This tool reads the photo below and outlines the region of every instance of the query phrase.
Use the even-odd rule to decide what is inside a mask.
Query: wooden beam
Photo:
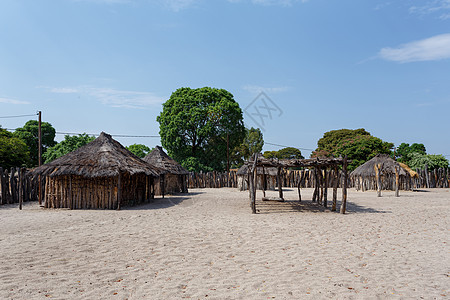
[[[332,211],[336,211],[337,201],[337,193],[339,182],[339,170],[337,166],[334,166],[334,179],[333,194]]]
[[[341,214],[345,214],[346,210],[347,198],[347,183],[348,179],[347,164],[347,156],[344,157],[343,166],[343,171],[344,179],[343,177],[344,183],[343,181],[342,196],[342,201],[340,211]]]
[[[377,185],[377,197],[381,197],[381,176],[380,174],[381,164],[375,164],[374,166],[375,174]]]

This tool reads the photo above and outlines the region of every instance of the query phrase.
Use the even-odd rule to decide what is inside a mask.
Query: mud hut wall
[[[63,208],[84,209],[115,209],[119,206],[117,202],[118,196],[118,177],[107,177],[88,179],[78,176],[60,176],[53,178],[47,178],[47,183],[45,187],[45,207],[50,208]],[[131,176],[127,174],[123,174],[121,180],[121,207],[137,205],[146,202],[150,197],[149,193],[151,190],[151,179],[145,175],[141,174]]]

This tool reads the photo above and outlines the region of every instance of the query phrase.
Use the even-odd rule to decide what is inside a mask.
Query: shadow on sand
[[[331,212],[332,201],[328,201],[328,207],[326,208],[321,205],[318,205],[316,201],[314,203],[310,200],[303,200],[300,202],[297,200],[285,200],[284,202],[274,201],[267,201],[257,200],[256,205],[257,213],[260,214],[283,213],[302,212],[314,213],[325,212]],[[392,213],[389,211],[382,211],[367,207],[357,205],[351,202],[347,202],[346,214],[361,213]],[[339,213],[340,209],[341,201],[337,201],[336,212],[332,213]]]
[[[192,192],[188,193],[182,193],[171,195],[165,195],[164,199],[160,196],[157,196],[148,203],[144,204],[137,205],[132,207],[124,207],[123,210],[148,210],[163,209],[178,205],[187,200],[192,199],[192,197],[196,195],[203,194],[203,192]]]

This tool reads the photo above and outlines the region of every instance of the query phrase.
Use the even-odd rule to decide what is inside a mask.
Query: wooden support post
[[[395,166],[395,178],[396,176],[395,181],[395,197],[399,197],[399,173],[400,169],[399,171],[399,166]]]
[[[18,189],[19,197],[19,209],[22,210],[23,200],[23,182],[24,172],[24,168],[20,168],[18,169],[19,183]]]
[[[376,178],[377,190],[377,197],[381,197],[382,184],[381,179],[381,164],[375,164],[374,166]]]
[[[160,175],[160,190],[163,200],[165,196],[165,174],[161,174],[163,175]]]
[[[1,197],[0,205],[8,203],[7,202],[6,200],[7,196],[7,192],[6,194],[7,188],[4,172],[2,167],[0,167],[0,187],[1,193],[0,197]]]
[[[250,199],[252,211],[253,214],[256,214],[256,191],[255,180],[257,173],[257,154],[255,154],[253,158],[254,159],[253,164],[253,166],[248,166],[249,183],[249,187]]]
[[[264,166],[262,166],[262,183],[263,197],[266,197],[266,176]]]
[[[342,201],[340,211],[341,214],[345,214],[346,210],[347,198],[347,183],[348,179],[347,166],[347,156],[345,156],[343,162],[343,176],[344,176],[343,180],[342,197]]]
[[[118,180],[117,195],[117,210],[120,210],[121,206],[121,185],[122,187],[121,180],[121,174],[119,170]]]
[[[335,179],[333,189],[333,194],[332,211],[336,211],[337,201],[337,193],[339,182],[339,170],[337,166],[334,166],[334,173]]]
[[[315,166],[313,174],[314,176],[314,190],[312,200],[312,202],[316,202],[316,201],[318,197],[319,188],[318,183],[319,185],[318,175],[318,171],[316,167]]]
[[[284,200],[283,195],[282,184],[283,186],[281,178],[281,167],[278,167],[277,170],[278,189],[279,193],[279,198]]]
[[[72,182],[72,175],[69,175],[69,208],[72,210],[74,207],[73,199]]]
[[[299,201],[300,203],[302,199],[301,198],[301,187],[302,181],[304,177],[304,170],[301,170],[300,173],[300,177],[298,181],[298,185],[297,187],[298,189]]]
[[[324,180],[323,187],[324,191],[323,196],[323,205],[326,209],[327,208],[327,204],[328,186],[328,171],[326,167],[324,170],[324,175],[323,182]]]

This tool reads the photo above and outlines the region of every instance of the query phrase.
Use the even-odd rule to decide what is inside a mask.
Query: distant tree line
[[[259,128],[244,128],[243,112],[231,93],[225,90],[208,87],[193,89],[185,87],[177,89],[163,105],[163,109],[157,119],[160,125],[160,134],[162,146],[167,150],[168,154],[188,170],[194,172],[223,171],[229,168],[238,168],[254,154],[262,151],[264,144],[263,134]],[[416,143],[410,144],[402,143],[395,149],[393,143],[383,141],[362,129],[343,129],[327,131],[318,141],[316,150],[312,152],[311,157],[347,156],[351,160],[349,171],[354,169],[378,154],[387,154],[415,169],[427,166],[429,170],[449,167],[449,162],[444,156],[428,154],[424,145]],[[22,127],[10,132],[0,127],[0,166],[6,168],[22,166],[33,167],[38,166],[38,121],[30,120]],[[55,142],[56,131],[50,123],[44,122],[40,125],[42,129],[42,138],[43,162],[47,163],[72,151],[92,141],[95,138],[84,133],[74,136],[66,135],[60,143]],[[266,151],[262,154],[267,158],[286,159],[299,159],[304,158],[300,150],[293,147],[287,147],[276,151]],[[144,144],[134,144],[127,147],[132,153],[142,158],[153,150]]]

